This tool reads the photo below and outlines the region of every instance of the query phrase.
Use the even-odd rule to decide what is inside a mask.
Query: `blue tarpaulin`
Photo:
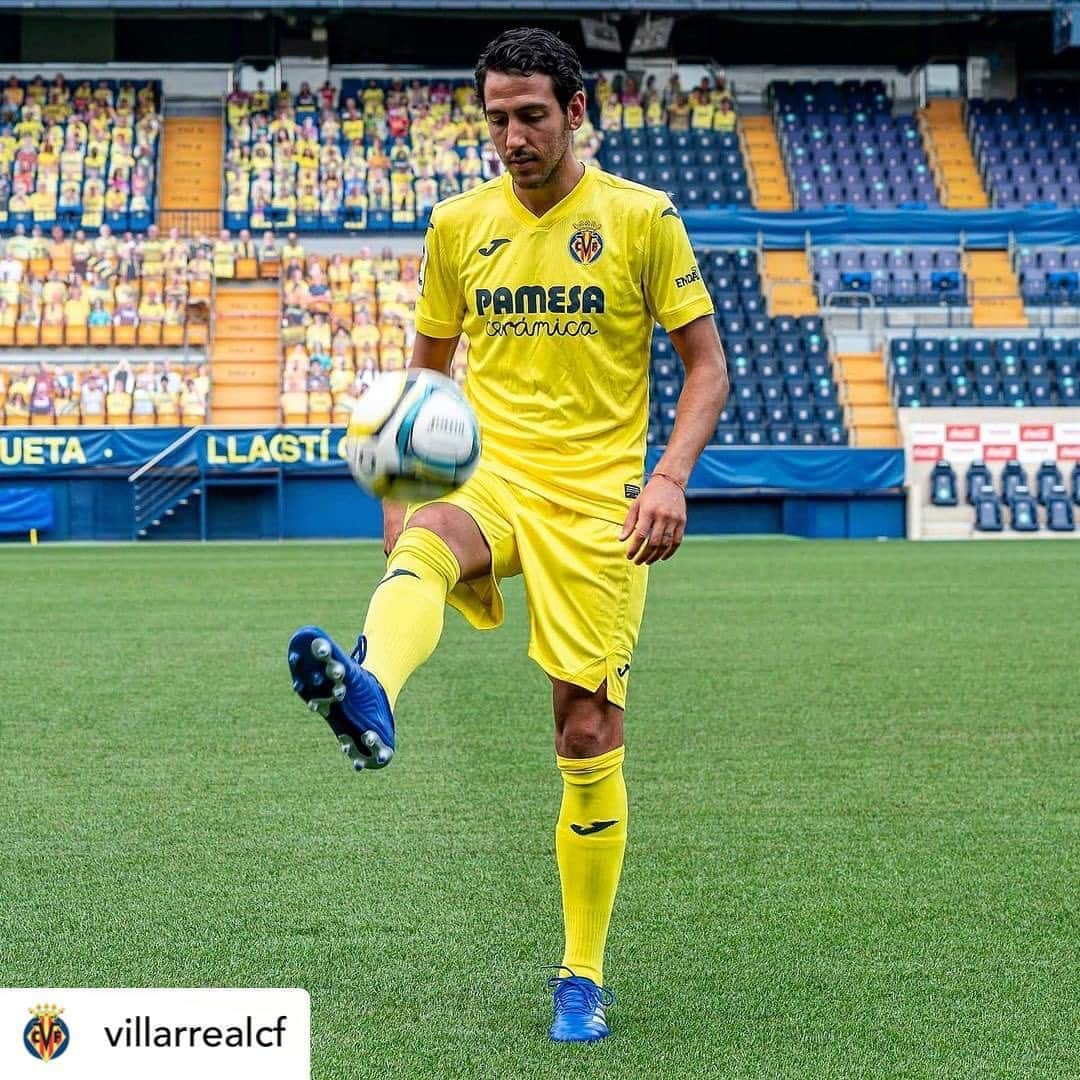
[[[904,458],[901,449],[808,448],[788,449],[769,447],[708,448],[693,469],[688,487],[689,494],[726,490],[786,492],[829,494],[877,492],[900,487],[904,481]],[[647,463],[650,471],[659,459],[661,451],[655,448],[649,452]]]
[[[49,487],[12,487],[0,486],[0,533],[23,533],[33,529],[48,529],[53,526],[54,518],[53,493]]]
[[[808,233],[813,244],[958,244],[962,237],[967,247],[1006,248],[1011,232],[1021,244],[1080,245],[1080,210],[867,210],[845,209],[778,213],[735,209],[724,211],[685,211],[682,215],[695,245],[717,247],[755,246],[760,233],[766,248],[797,249],[803,246]]]

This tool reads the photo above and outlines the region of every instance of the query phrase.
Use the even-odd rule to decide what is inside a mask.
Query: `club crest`
[[[601,255],[603,248],[603,240],[599,225],[595,222],[585,220],[573,224],[574,231],[569,240],[569,252],[576,262],[587,265],[595,262]]]
[[[24,1030],[23,1037],[25,1047],[32,1056],[44,1062],[60,1056],[66,1051],[70,1038],[69,1030],[65,1022],[60,1018],[63,1011],[56,1004],[42,1004],[29,1009],[32,1017]]]

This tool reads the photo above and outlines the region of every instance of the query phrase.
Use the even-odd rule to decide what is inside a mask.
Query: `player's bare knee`
[[[579,758],[596,757],[623,744],[623,710],[608,702],[602,688],[593,694],[578,688],[568,688],[566,684],[556,684],[554,696],[556,753],[562,757]]]
[[[424,528],[440,537],[453,553],[459,564],[462,580],[480,577],[491,571],[491,555],[485,539],[474,519],[466,512],[458,507],[444,503],[433,503],[419,509],[409,520],[402,536],[411,528]]]

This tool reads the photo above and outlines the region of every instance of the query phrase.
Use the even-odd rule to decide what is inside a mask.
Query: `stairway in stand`
[[[792,211],[793,204],[785,168],[772,117],[768,115],[746,116],[740,124],[744,155],[756,194],[755,209],[766,211]]]
[[[888,390],[884,360],[880,353],[845,353],[836,355],[833,362],[834,378],[838,386],[839,398],[845,409],[845,420],[851,435],[852,444],[859,447],[896,447],[901,444],[895,413]]]
[[[933,99],[918,115],[928,158],[943,189],[939,193],[943,206],[948,209],[986,209],[989,205],[989,201],[978,172],[963,120],[962,103],[956,99]]]
[[[772,316],[790,316],[815,315],[820,313],[810,269],[807,253],[801,249],[789,251],[765,251],[762,269],[762,284],[768,305],[768,313]]]
[[[969,251],[965,254],[965,271],[968,277],[972,314],[972,327],[1023,328],[1029,326],[1019,288],[1019,282],[1011,265],[1008,252],[1003,250]]]
[[[220,227],[222,202],[222,169],[224,138],[221,116],[167,116],[164,122],[160,226],[164,231],[175,225],[185,232],[198,231],[210,234]],[[185,212],[196,211],[196,228],[191,228],[190,216]]]
[[[281,299],[278,285],[231,283],[218,282],[215,301],[214,336],[211,352],[211,422],[230,426],[247,425],[273,426],[280,421],[281,354],[280,339]]]

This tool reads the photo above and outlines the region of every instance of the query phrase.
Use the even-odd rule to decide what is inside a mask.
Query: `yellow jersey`
[[[509,481],[584,514],[621,523],[642,482],[649,401],[650,342],[656,321],[669,331],[714,312],[683,223],[666,194],[595,169],[588,169],[572,191],[545,214],[536,218],[518,199],[509,173],[435,206],[428,231],[419,278],[415,323],[417,331],[434,338],[454,338],[463,332],[469,340],[469,363],[464,389],[480,420],[485,465]]]

